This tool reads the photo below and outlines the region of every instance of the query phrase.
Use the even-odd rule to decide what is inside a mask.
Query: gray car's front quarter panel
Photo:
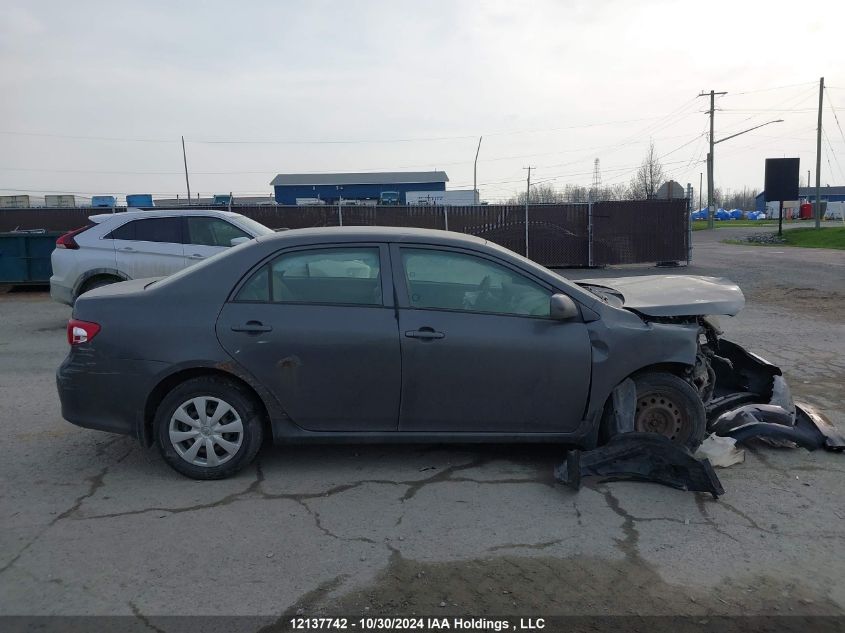
[[[621,381],[640,370],[657,365],[681,365],[690,367],[694,365],[698,347],[699,326],[695,323],[685,324],[647,322],[632,312],[603,305],[598,311],[601,317],[587,324],[592,347],[593,360],[589,407],[586,418],[595,421],[594,431],[598,431],[598,424],[605,404],[612,391]]]

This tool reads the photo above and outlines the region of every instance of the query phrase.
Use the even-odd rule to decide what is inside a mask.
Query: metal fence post
[[[524,237],[525,247],[525,257],[528,258],[529,256],[529,208],[528,199],[526,196],[525,213],[524,221],[525,227],[525,233]]]
[[[444,216],[445,230],[447,231],[449,230],[448,215],[448,207],[444,205],[443,210]]]
[[[588,201],[588,267],[594,267],[593,254],[593,203],[591,197]]]
[[[687,237],[688,241],[687,250],[687,263],[688,267],[691,263],[692,259],[693,244],[692,242],[693,236],[693,224],[691,219],[691,215],[689,209],[686,214],[687,230]]]
[[[342,205],[342,200],[340,197],[338,200],[338,214],[339,226],[343,226]]]

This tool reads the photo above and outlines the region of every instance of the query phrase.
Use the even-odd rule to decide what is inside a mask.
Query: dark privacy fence
[[[482,237],[524,255],[532,259],[546,266],[593,266],[687,260],[690,234],[687,200],[638,200],[585,203],[530,205],[527,210],[528,228],[526,237],[526,209],[524,205],[490,205],[466,207],[384,206],[233,206],[232,210],[254,219],[271,228],[299,228],[329,226],[389,226],[445,229]],[[0,232],[16,230],[43,229],[50,231],[68,231],[86,224],[88,216],[105,210],[86,208],[66,209],[0,209]]]

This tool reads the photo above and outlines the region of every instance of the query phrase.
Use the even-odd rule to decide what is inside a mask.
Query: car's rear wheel
[[[164,398],[157,410],[154,422],[156,438],[162,455],[169,465],[182,474],[195,479],[221,479],[236,473],[252,461],[260,448],[263,437],[262,413],[253,396],[247,390],[226,378],[215,376],[204,376],[187,380],[176,387]]]
[[[121,278],[111,275],[103,275],[94,277],[84,283],[79,293],[81,295],[89,291],[102,287],[123,281]]]
[[[634,429],[639,432],[649,432],[661,434],[693,451],[701,444],[706,432],[706,415],[703,403],[695,389],[685,381],[675,375],[663,372],[650,372],[634,377],[636,389],[636,406],[634,422]]]

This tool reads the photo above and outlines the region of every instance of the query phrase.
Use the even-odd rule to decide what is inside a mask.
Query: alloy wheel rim
[[[170,442],[181,458],[192,465],[207,468],[214,468],[231,460],[238,452],[243,442],[244,433],[242,420],[233,406],[221,399],[207,396],[198,396],[184,402],[173,412],[168,428]]]

